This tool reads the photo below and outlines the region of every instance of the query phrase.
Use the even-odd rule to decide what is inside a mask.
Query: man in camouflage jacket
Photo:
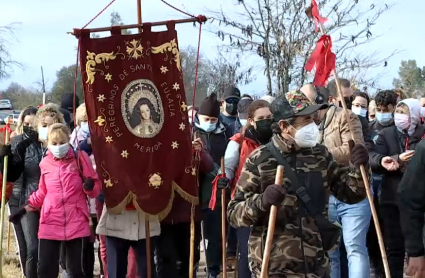
[[[241,174],[234,199],[230,202],[227,210],[230,224],[236,227],[252,226],[252,232],[249,241],[249,256],[250,266],[255,277],[259,277],[261,270],[270,206],[274,205],[278,206],[278,211],[267,277],[274,278],[317,278],[330,277],[330,265],[328,256],[322,245],[322,238],[314,220],[304,208],[291,188],[291,181],[285,177],[283,186],[274,184],[278,162],[265,145],[254,151],[247,160]],[[305,187],[314,207],[319,209],[323,216],[327,217],[328,196],[336,191],[344,191],[348,198],[364,198],[365,190],[359,168],[362,164],[368,166],[368,153],[365,147],[361,145],[354,145],[351,151],[351,164],[346,167],[339,166],[324,146],[315,144],[318,131],[313,121],[313,115],[317,110],[326,108],[327,104],[319,105],[310,105],[308,100],[300,91],[288,93],[276,99],[272,104],[272,110],[274,119],[272,143],[281,153],[298,177],[300,186]]]

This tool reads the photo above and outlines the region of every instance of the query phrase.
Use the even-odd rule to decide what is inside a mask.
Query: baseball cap
[[[240,100],[237,106],[237,110],[240,119],[247,119],[248,117],[248,109],[249,105],[254,101],[251,99],[245,98]]]
[[[271,110],[273,115],[274,121],[278,121],[288,119],[292,117],[299,116],[305,116],[310,115],[314,113],[319,110],[326,109],[328,106],[328,104],[311,104],[310,100],[299,90],[291,91],[283,95],[281,95],[274,100],[271,105]]]
[[[238,88],[234,87],[227,87],[229,88],[225,89],[223,96],[223,99],[226,100],[230,98],[238,98],[238,100],[241,96],[240,90]]]

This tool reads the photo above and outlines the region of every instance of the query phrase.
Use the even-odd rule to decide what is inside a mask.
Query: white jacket
[[[125,210],[119,214],[108,214],[106,207],[104,205],[101,217],[97,226],[96,233],[100,235],[110,236],[128,240],[137,241],[146,238],[145,225],[145,215],[140,213],[136,210]],[[160,236],[160,225],[159,221],[157,217],[149,216],[150,230],[150,237],[156,236]]]

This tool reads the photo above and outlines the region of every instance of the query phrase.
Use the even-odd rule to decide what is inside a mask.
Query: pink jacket
[[[99,195],[101,187],[101,183],[91,164],[90,160],[86,153],[82,151],[78,151],[78,155],[80,167],[78,169],[77,160],[71,147],[68,153],[63,159],[57,159],[48,151],[46,156],[40,163],[40,168],[41,172],[39,184],[39,189],[30,196],[28,204],[35,208],[41,208],[41,215],[38,235],[38,239],[61,240],[61,241],[90,236],[89,215],[86,195],[91,198],[95,198]],[[83,184],[80,174],[80,169],[84,178],[91,177],[94,181],[95,185],[92,191],[84,191]]]

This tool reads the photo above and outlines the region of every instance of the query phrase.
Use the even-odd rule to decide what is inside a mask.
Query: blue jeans
[[[236,228],[237,237],[238,241],[239,239],[239,243],[240,249],[239,247],[240,254],[239,261],[238,274],[239,277],[236,278],[251,278],[252,276],[249,266],[248,255],[249,255],[248,244],[249,236],[250,238],[251,228],[249,227],[244,227],[240,228]]]
[[[348,260],[349,276],[351,278],[366,278],[370,277],[370,270],[368,252],[366,245],[366,237],[370,222],[371,214],[370,206],[367,199],[364,200],[356,204],[351,205],[341,202],[331,195],[329,198],[329,220],[332,222],[337,221],[342,225],[343,239],[346,248]],[[331,261],[331,278],[340,278],[340,253],[339,248],[329,253]]]

